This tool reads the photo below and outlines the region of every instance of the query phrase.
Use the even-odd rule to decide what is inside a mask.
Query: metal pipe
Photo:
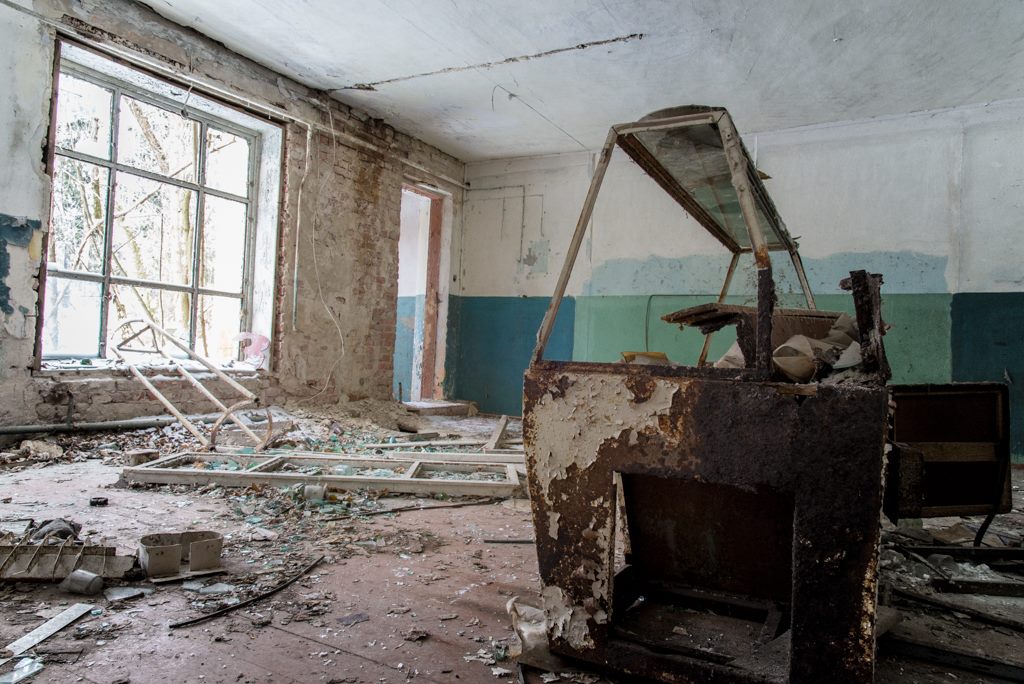
[[[0,434],[30,434],[52,432],[103,431],[142,429],[153,427],[162,427],[178,423],[177,419],[171,416],[161,416],[149,418],[137,418],[113,421],[58,423],[26,425],[10,425],[0,426]],[[215,423],[216,416],[193,416],[192,421],[206,423]]]

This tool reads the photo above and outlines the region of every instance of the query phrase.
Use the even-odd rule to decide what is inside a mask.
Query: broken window
[[[238,333],[251,330],[257,185],[261,132],[210,114],[204,98],[165,83],[162,92],[147,91],[135,83],[96,69],[94,55],[89,66],[68,60],[66,45],[60,68],[53,128],[54,152],[50,230],[46,258],[47,273],[42,330],[42,358],[105,358],[110,335],[124,320],[150,319],[200,354],[221,363],[239,359]],[[114,73],[132,71],[118,64]]]

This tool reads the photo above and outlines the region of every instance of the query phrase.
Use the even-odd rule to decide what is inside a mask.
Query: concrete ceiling
[[[630,120],[666,106],[695,103],[727,106],[744,133],[1024,97],[1024,1],[966,2],[962,0],[782,0],[771,2],[749,0],[374,0],[141,0],[165,17],[195,29],[246,56],[311,87],[322,89],[466,161],[599,148],[610,124]]]

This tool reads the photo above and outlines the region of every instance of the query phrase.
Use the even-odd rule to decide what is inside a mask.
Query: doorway
[[[445,196],[414,185],[404,185],[402,189],[400,220],[398,296],[394,362],[393,396],[400,401],[441,399],[439,362],[443,361],[438,353],[439,343],[445,337],[439,325],[441,301],[441,262]]]

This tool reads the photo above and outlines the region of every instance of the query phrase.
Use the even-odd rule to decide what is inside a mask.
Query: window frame
[[[93,165],[108,170],[105,204],[102,273],[67,270],[50,265],[48,252],[51,224],[48,228],[40,265],[41,277],[36,363],[37,370],[47,360],[90,358],[107,359],[110,320],[111,286],[118,285],[144,287],[160,291],[181,292],[191,295],[187,345],[194,350],[196,346],[199,315],[199,298],[204,295],[231,298],[240,301],[239,331],[252,328],[255,249],[258,212],[260,164],[263,136],[260,132],[189,106],[190,88],[184,104],[122,79],[63,58],[59,47],[56,52],[50,126],[51,134],[48,170],[53,175],[59,158]],[[192,262],[191,285],[182,285],[114,275],[111,256],[113,241],[117,179],[119,172],[193,192],[196,198],[195,222],[196,228],[191,248]],[[178,114],[199,125],[195,181],[184,181],[121,163],[118,157],[118,134],[123,96]],[[43,295],[45,283],[49,278],[97,283],[101,286],[99,333],[96,356],[47,353],[43,333],[46,303]],[[57,147],[56,128],[59,112],[59,78],[63,73],[111,91],[109,159]],[[240,203],[245,207],[244,247],[240,293],[201,286],[199,276],[205,236],[205,196],[215,197]],[[206,186],[208,131],[212,127],[248,141],[249,147],[245,197]],[[172,81],[141,72],[172,87],[180,87]],[[216,99],[204,94],[196,96],[220,105]]]

